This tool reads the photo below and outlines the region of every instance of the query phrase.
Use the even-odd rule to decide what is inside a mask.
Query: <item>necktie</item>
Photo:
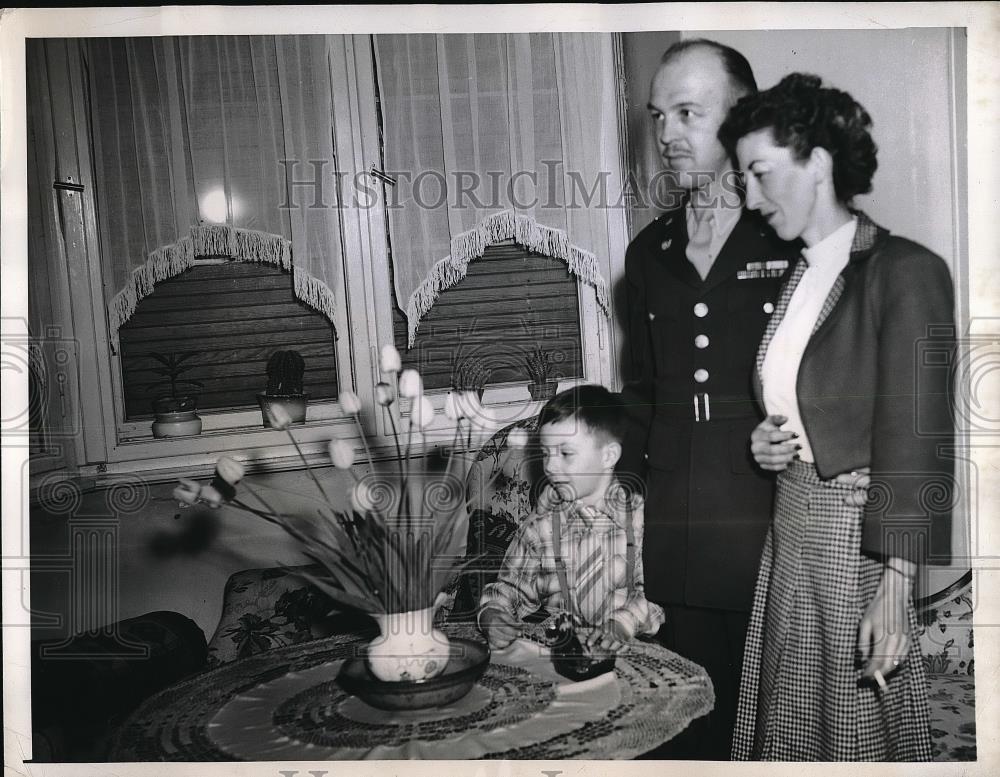
[[[596,515],[589,514],[582,517],[584,525],[575,539],[575,558],[576,562],[575,591],[578,611],[586,621],[594,625],[602,623],[604,618],[604,601],[606,593],[605,586],[602,579],[605,571],[602,537],[602,533],[594,530],[593,521]]]
[[[688,259],[698,272],[703,281],[711,269],[714,259],[711,253],[711,246],[715,216],[713,212],[703,209],[694,209],[695,228],[693,233],[689,236],[686,253]]]

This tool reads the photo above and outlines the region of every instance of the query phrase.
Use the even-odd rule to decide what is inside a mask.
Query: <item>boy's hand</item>
[[[480,620],[480,624],[492,649],[502,649],[511,644],[521,634],[521,626],[509,614],[497,608],[491,607],[483,611]]]
[[[601,627],[594,627],[587,636],[583,644],[586,651],[592,655],[609,654],[617,653],[631,639],[620,623],[614,619],[610,619]]]

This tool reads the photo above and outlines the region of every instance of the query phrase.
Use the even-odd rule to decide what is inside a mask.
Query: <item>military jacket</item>
[[[762,542],[771,516],[773,478],[758,469],[749,455],[749,436],[760,417],[751,390],[757,349],[783,282],[801,249],[801,244],[781,241],[757,215],[745,210],[703,280],[686,257],[687,231],[684,207],[662,214],[631,242],[626,257],[628,344],[633,369],[623,394],[632,420],[620,468],[623,477],[645,478],[647,492],[646,593],[653,601],[740,610],[749,610]]]

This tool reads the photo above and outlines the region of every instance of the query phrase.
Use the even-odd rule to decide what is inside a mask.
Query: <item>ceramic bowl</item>
[[[353,657],[345,661],[336,680],[343,689],[373,707],[385,710],[414,710],[444,706],[465,696],[484,673],[489,663],[490,653],[486,644],[454,636],[451,641],[451,654],[444,670],[441,674],[427,680],[388,682],[380,680],[371,673],[363,656]]]

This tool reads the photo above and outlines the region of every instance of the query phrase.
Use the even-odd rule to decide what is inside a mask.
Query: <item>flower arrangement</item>
[[[430,479],[425,469],[417,471],[411,454],[415,435],[423,437],[435,418],[434,406],[424,394],[421,376],[413,369],[402,370],[398,351],[391,345],[382,348],[379,368],[387,379],[375,387],[375,403],[389,411],[398,464],[398,477],[387,490],[383,481],[359,477],[354,470],[355,450],[353,443],[338,438],[329,442],[328,453],[335,467],[352,473],[351,510],[338,509],[304,456],[290,428],[291,419],[280,405],[269,408],[270,427],[285,432],[293,443],[320,496],[322,506],[315,517],[284,515],[244,479],[245,466],[228,456],[219,458],[212,483],[202,484],[183,478],[173,496],[186,505],[202,503],[217,509],[224,504],[277,525],[302,544],[304,554],[323,568],[324,576],[302,575],[337,603],[375,615],[412,612],[434,607],[443,588],[458,567],[467,511],[462,473],[453,472],[456,454],[467,451],[466,438],[477,416],[478,399],[468,394],[448,394],[444,413],[456,426],[443,476]],[[374,461],[359,418],[363,403],[355,393],[347,390],[338,397],[342,411],[354,419],[370,469]],[[409,400],[410,410],[406,429],[394,413],[400,398]]]

